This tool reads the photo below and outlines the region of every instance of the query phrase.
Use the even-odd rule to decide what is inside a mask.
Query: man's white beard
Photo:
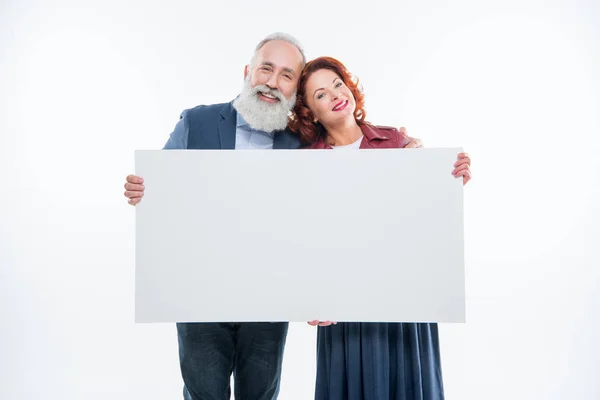
[[[265,85],[258,85],[253,88],[250,85],[249,74],[244,81],[243,89],[239,97],[234,100],[233,105],[247,123],[254,129],[270,133],[276,130],[283,130],[287,127],[289,111],[294,107],[296,100],[295,92],[290,99],[286,99],[280,91],[276,89],[271,89]],[[258,92],[269,94],[279,99],[277,102],[271,103],[258,99]]]

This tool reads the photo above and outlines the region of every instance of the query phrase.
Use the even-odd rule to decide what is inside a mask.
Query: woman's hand
[[[470,158],[468,153],[458,153],[458,161],[454,165],[455,169],[451,173],[456,177],[463,177],[463,185],[470,181],[471,177],[470,164]],[[423,144],[421,140],[417,138],[413,138],[407,135],[407,131],[405,127],[401,127],[397,130],[399,130],[400,134],[404,136],[408,139],[408,144],[403,148],[424,148]]]
[[[421,140],[417,138],[415,138],[408,136],[407,131],[405,127],[401,127],[398,129],[401,135],[406,137],[408,140],[408,144],[403,148],[423,148],[423,144]]]
[[[471,179],[470,162],[471,162],[469,155],[466,153],[458,153],[458,161],[454,165],[455,169],[451,173],[456,177],[462,176],[463,180],[463,186]]]
[[[312,321],[308,321],[308,324],[312,326],[326,326],[335,325],[338,323],[334,321],[324,321],[314,320]]]

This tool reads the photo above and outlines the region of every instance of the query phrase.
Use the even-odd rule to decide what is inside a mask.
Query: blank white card
[[[147,150],[135,152],[136,174],[144,178],[145,195],[136,208],[136,322],[300,321],[321,320],[380,322],[465,322],[465,306],[462,180],[450,175],[461,148],[434,149],[381,149],[350,151],[312,150]]]

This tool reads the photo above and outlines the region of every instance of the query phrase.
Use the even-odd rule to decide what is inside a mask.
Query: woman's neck
[[[360,139],[363,135],[362,131],[353,116],[346,119],[340,123],[335,125],[324,125],[327,132],[326,143],[332,146],[342,146],[351,144]]]

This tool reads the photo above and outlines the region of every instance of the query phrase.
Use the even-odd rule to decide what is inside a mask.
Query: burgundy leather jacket
[[[409,143],[408,139],[399,132],[396,128],[385,126],[375,126],[368,123],[362,123],[360,126],[364,136],[359,149],[380,148],[403,148]],[[319,139],[307,148],[312,149],[332,149],[332,147],[321,139]]]

